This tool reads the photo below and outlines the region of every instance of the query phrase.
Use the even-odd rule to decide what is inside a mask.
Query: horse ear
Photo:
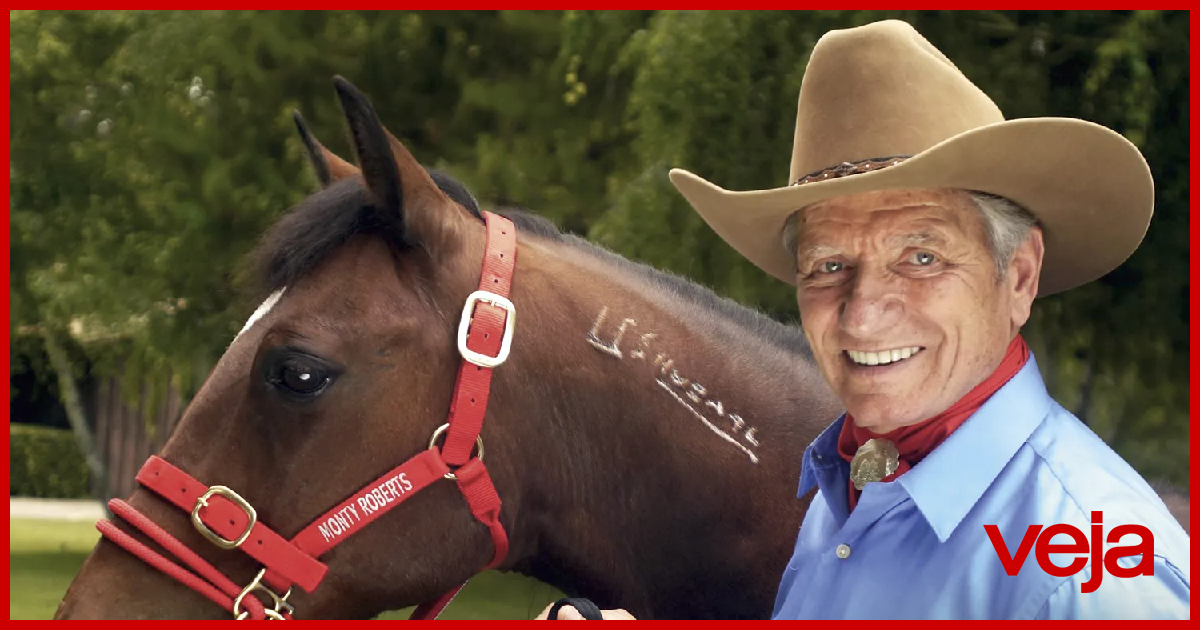
[[[297,129],[318,179],[322,187],[327,187],[332,183],[359,174],[358,168],[344,160],[329,150],[316,140],[310,131],[299,111],[293,111],[293,117]]]
[[[445,228],[448,214],[444,211],[450,200],[405,147],[384,128],[368,99],[344,78],[336,76],[334,82],[347,119],[363,178],[372,200],[385,219],[398,227],[399,234],[409,241],[430,239]]]

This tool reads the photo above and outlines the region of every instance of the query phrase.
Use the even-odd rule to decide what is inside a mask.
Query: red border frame
[[[457,2],[446,0],[436,3],[408,3],[356,2],[354,8],[394,10],[403,9],[465,9],[492,8],[476,2]],[[1195,244],[1200,229],[1193,222],[1189,227],[1190,283],[1200,279],[1200,258],[1191,246]],[[576,3],[572,8],[589,9],[637,9],[650,8],[640,3],[611,1],[605,2]],[[253,3],[255,9],[283,9],[288,10],[321,8],[314,3],[300,2],[289,3],[274,2]],[[9,113],[10,83],[6,82],[3,87],[4,128],[3,143],[7,156],[11,131]],[[677,3],[652,3],[653,8],[721,8],[723,3],[707,2]],[[777,2],[738,3],[736,9],[796,9],[795,4]],[[245,3],[231,8],[232,3],[218,2],[205,3],[187,2],[173,8],[213,9],[228,8],[247,9]],[[1056,8],[1093,10],[1122,8],[1109,3],[1094,3],[1070,2],[1061,4]],[[1190,297],[1190,334],[1196,334],[1198,321],[1196,311],[1200,304],[1200,297],[1193,293]],[[6,290],[2,294],[4,310],[11,322],[10,299],[11,287],[9,273],[3,275]],[[1196,189],[1195,166],[1189,165],[1191,173],[1191,204],[1193,209],[1200,206],[1200,193]],[[95,8],[86,3],[63,2],[44,7],[30,7],[53,9],[84,9]],[[547,2],[528,2],[510,8],[539,9],[567,8]],[[162,4],[143,2],[128,2],[121,8],[132,9],[162,8]],[[925,8],[967,8],[966,3],[926,3]],[[1192,387],[1197,384],[1195,368],[1200,362],[1200,355],[1193,355],[1189,380]],[[1048,9],[1045,5],[1030,3],[1019,3],[1005,9]],[[1190,114],[1195,115],[1197,89],[1193,81],[1190,86]],[[4,248],[10,251],[10,226],[1,232]],[[1190,155],[1194,155],[1198,133],[1193,127],[1190,131],[1191,148]],[[875,627],[867,622],[851,622],[850,626],[841,621],[838,627]],[[464,624],[483,623],[509,625],[524,623],[519,621],[489,622],[459,622],[450,623]],[[6,197],[10,194],[10,173],[5,170],[3,178]],[[1197,17],[1194,12],[1190,17],[1191,37],[1197,34]],[[2,333],[6,342],[11,345],[10,326],[5,326]],[[1190,466],[1190,480],[1194,486],[1196,479],[1196,469]],[[1189,53],[1193,65],[1198,60],[1194,46]],[[1194,432],[1188,438],[1193,449],[1198,442]],[[11,364],[3,367],[4,375],[11,379]],[[1193,398],[1189,407],[1193,416],[1197,411],[1197,404]],[[877,5],[858,8],[899,8],[891,5]],[[10,260],[7,256],[3,262],[6,271],[10,271]],[[10,33],[7,22],[2,26],[7,39]],[[93,622],[103,626],[114,625],[119,622]],[[681,627],[683,622],[657,622]],[[10,579],[7,571],[3,580],[8,586]],[[6,468],[2,475],[7,479],[10,473]],[[6,48],[5,57],[8,62],[10,53]],[[1166,8],[1186,9],[1186,6]],[[4,413],[11,421],[10,412]],[[180,622],[171,622],[173,627]],[[189,627],[197,622],[188,622]],[[331,622],[341,624],[350,622]]]

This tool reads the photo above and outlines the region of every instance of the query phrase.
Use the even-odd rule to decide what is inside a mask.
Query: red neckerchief
[[[904,474],[928,455],[948,436],[969,418],[989,398],[1013,377],[1028,361],[1029,349],[1022,337],[1018,334],[1010,344],[1005,356],[996,370],[961,399],[943,412],[925,421],[912,425],[901,427],[885,434],[878,434],[856,425],[847,412],[838,441],[838,453],[845,461],[850,462],[861,445],[873,437],[889,440],[895,444],[900,454],[899,466],[895,472],[883,478],[881,482],[889,482]],[[860,493],[849,481],[849,508],[853,511]]]

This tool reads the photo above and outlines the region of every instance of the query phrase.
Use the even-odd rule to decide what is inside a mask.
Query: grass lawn
[[[99,537],[92,521],[74,521],[10,519],[10,620],[50,619],[74,576]],[[441,619],[530,619],[561,595],[553,588],[534,580],[517,575],[488,572],[475,577],[447,608]],[[384,613],[378,619],[404,619],[412,609]]]

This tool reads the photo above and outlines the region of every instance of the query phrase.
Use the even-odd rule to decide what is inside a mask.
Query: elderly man
[[[801,321],[824,375],[848,410],[804,452],[798,495],[816,491],[777,594],[775,618],[996,618],[1013,619],[1188,618],[1190,605],[1190,539],[1144,479],[1073,415],[1050,398],[1020,332],[1035,299],[1091,282],[1120,265],[1139,246],[1153,212],[1153,181],[1139,150],[1114,131],[1081,120],[1048,118],[1006,121],[994,103],[910,25],[890,20],[824,35],[811,54],[800,93],[790,186],[767,191],[729,192],[682,170],[671,171],[672,182],[719,235],[757,266],[796,287]],[[580,618],[574,608],[564,608],[558,618]],[[606,618],[629,618],[623,611],[606,611]]]

